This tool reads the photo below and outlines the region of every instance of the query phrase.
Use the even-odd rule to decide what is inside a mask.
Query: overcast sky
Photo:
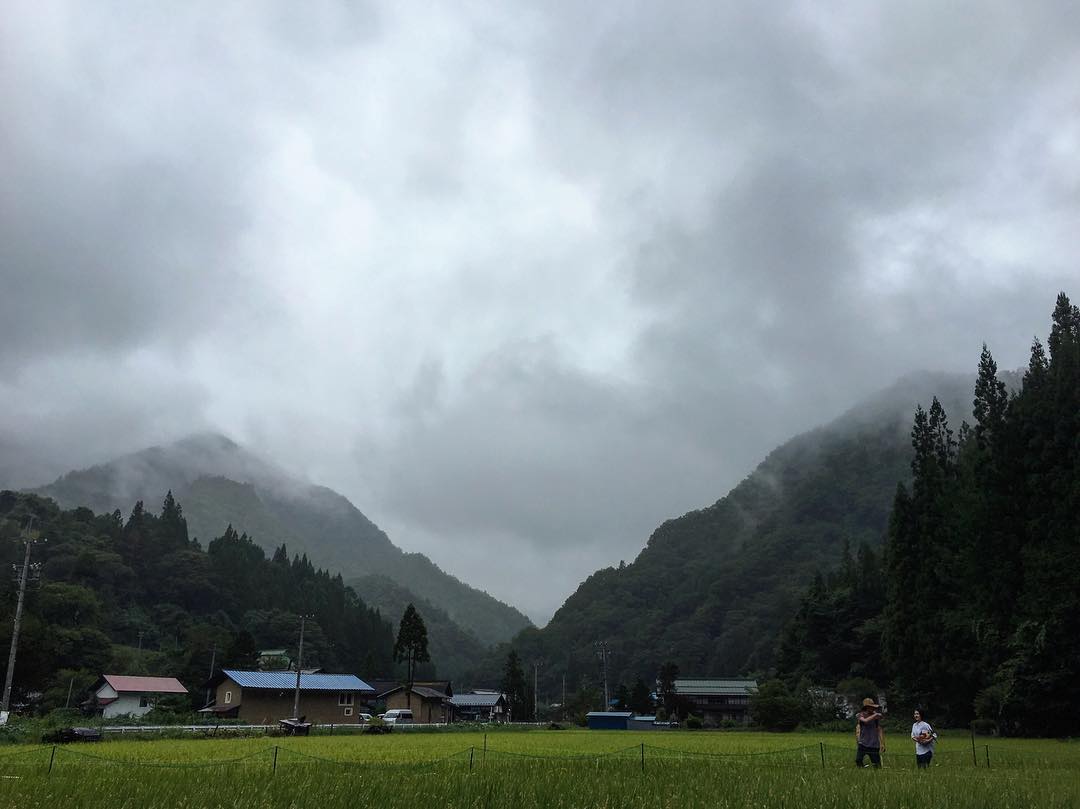
[[[903,373],[920,368],[973,371],[984,339],[1005,368],[1023,364],[1032,335],[1044,335],[1057,291],[1080,297],[1080,4],[1064,2],[630,3],[198,2],[171,4],[5,0],[0,29],[0,451],[28,475],[50,475],[202,429],[217,429],[299,473],[344,492],[403,548],[424,551],[449,571],[520,607],[541,623],[594,568],[632,559],[660,521],[715,501],[784,438],[827,420]]]

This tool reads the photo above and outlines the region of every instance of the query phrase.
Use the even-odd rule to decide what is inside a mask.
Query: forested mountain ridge
[[[425,623],[429,640],[430,662],[418,664],[416,670],[417,677],[423,679],[457,677],[474,666],[476,660],[482,658],[490,650],[475,635],[463,629],[443,610],[387,577],[380,575],[369,575],[345,583],[363,595],[367,602],[378,606],[383,615],[400,619],[409,604],[413,605]]]
[[[960,425],[938,399],[916,410],[910,434],[912,453],[910,484],[899,485],[894,496],[880,582],[876,584],[856,568],[877,566],[869,549],[861,549],[858,567],[847,560],[840,570],[814,583],[786,628],[779,662],[781,676],[800,691],[806,683],[830,685],[852,674],[871,677],[909,705],[921,705],[937,718],[959,725],[974,719],[999,732],[1064,736],[1080,729],[1080,593],[1075,576],[1080,567],[1080,310],[1062,293],[1056,301],[1047,346],[1035,339],[1021,385],[1011,395],[985,345],[972,395],[974,421]]]
[[[632,683],[637,676],[651,681],[662,662],[673,660],[686,675],[715,676],[765,672],[774,665],[778,635],[816,571],[839,563],[845,547],[882,545],[897,482],[910,478],[909,418],[918,403],[928,401],[936,393],[961,410],[970,399],[972,377],[959,374],[921,373],[908,375],[825,426],[794,438],[770,453],[757,469],[715,504],[661,524],[632,564],[596,571],[571,595],[544,629],[526,629],[512,641],[522,660],[546,660],[543,675],[550,690],[565,672],[569,689],[598,679],[595,641],[606,640],[612,652],[609,664],[612,682]],[[491,678],[502,662],[494,655],[480,669]]]
[[[64,706],[69,685],[76,705],[96,679],[106,671],[178,677],[189,689],[193,708],[204,697],[201,688],[213,662],[218,666],[251,667],[258,648],[287,648],[295,658],[300,614],[311,615],[305,634],[304,664],[383,677],[396,669],[392,657],[394,630],[389,621],[368,605],[336,575],[315,568],[305,556],[291,556],[281,547],[269,559],[262,549],[230,528],[205,546],[189,537],[181,505],[168,494],[158,516],[137,503],[125,520],[119,511],[95,515],[88,507],[62,511],[53,500],[4,490],[0,495],[0,565],[22,563],[24,530],[42,539],[31,548],[36,570],[27,593],[14,680],[16,701],[43,710]],[[17,583],[9,576],[0,577],[0,644],[6,649],[10,641]]]
[[[313,563],[342,574],[350,580],[373,574],[384,575],[444,611],[460,629],[489,644],[508,639],[531,622],[519,611],[445,573],[426,556],[402,551],[345,497],[328,488],[300,481],[220,435],[206,434],[188,438],[168,446],[150,448],[88,469],[70,472],[53,483],[35,490],[69,508],[84,506],[98,512],[129,509],[134,501],[159,502],[170,489],[183,504],[192,537],[218,537],[230,524],[269,553],[284,543],[291,553],[305,554]]]

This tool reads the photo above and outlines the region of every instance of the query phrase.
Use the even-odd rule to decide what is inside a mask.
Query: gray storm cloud
[[[972,371],[985,339],[1004,368],[1021,364],[1058,291],[1076,285],[1080,235],[1080,13],[1072,3],[623,4],[591,9],[580,4],[194,3],[175,8],[14,0],[0,24],[0,484],[20,485],[196,430],[218,429],[289,468],[342,491],[396,540],[543,621],[593,568],[633,557],[658,522],[717,499],[783,438],[827,420],[912,368]]]

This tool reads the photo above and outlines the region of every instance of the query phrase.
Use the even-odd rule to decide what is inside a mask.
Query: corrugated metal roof
[[[243,688],[289,690],[296,688],[296,673],[287,671],[253,671],[223,670],[223,673]],[[355,675],[312,673],[300,673],[300,690],[342,691],[362,691],[374,694],[374,689]]]
[[[462,694],[458,693],[450,701],[456,706],[461,707],[494,707],[502,698],[502,694],[498,693],[470,693]]]
[[[132,676],[118,675],[103,675],[103,679],[117,692],[175,693],[187,693],[187,689],[175,678],[167,677]]]
[[[674,684],[674,693],[682,695],[690,694],[740,696],[747,695],[757,690],[757,681],[750,679],[675,679]]]
[[[633,716],[633,713],[628,711],[624,712],[610,711],[594,711],[586,713],[586,717],[608,717],[629,718]]]

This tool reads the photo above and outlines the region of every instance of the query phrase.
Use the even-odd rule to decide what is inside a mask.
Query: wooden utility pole
[[[19,578],[19,586],[15,616],[4,689],[0,710],[5,715],[9,712],[14,670],[17,652],[26,587],[30,569],[31,548],[38,540],[32,537],[29,530],[34,520],[31,516],[24,530],[22,540],[25,545],[24,559]]]

